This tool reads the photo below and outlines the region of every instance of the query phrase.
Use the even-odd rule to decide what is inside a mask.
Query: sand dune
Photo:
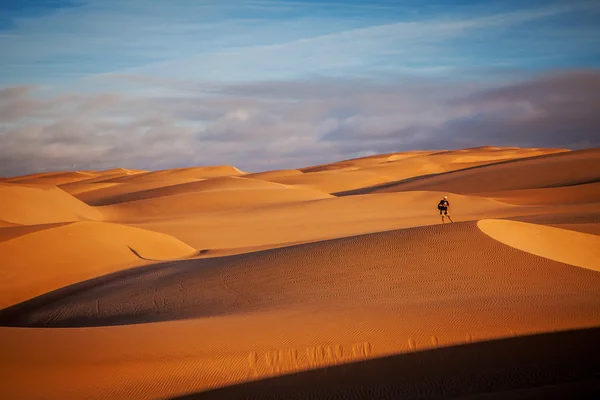
[[[593,271],[575,268],[504,245],[481,232],[474,221],[443,226],[422,227],[341,239],[217,259],[180,261],[122,272],[80,285],[0,313],[3,325],[89,326],[134,323],[139,325],[77,330],[0,330],[2,341],[11,345],[5,359],[14,366],[6,371],[11,392],[42,398],[44,390],[64,398],[99,398],[111,396],[122,398],[163,398],[311,368],[497,338],[597,325],[600,320],[600,275]],[[43,376],[50,382],[43,389],[17,378],[26,374],[33,381]]]
[[[248,189],[255,190],[286,189],[284,185],[261,180],[250,179],[243,177],[231,176],[233,177],[219,177],[210,179],[187,181],[180,183],[172,180],[164,181],[161,186],[138,190],[140,187],[145,188],[146,186],[139,186],[135,184],[128,184],[120,187],[116,193],[123,193],[110,196],[108,196],[108,191],[104,191],[102,196],[98,199],[89,201],[89,197],[82,197],[82,200],[86,200],[88,203],[96,205],[105,205],[170,196],[189,193],[212,191],[230,191],[222,196],[236,196],[231,191],[248,190]]]
[[[77,182],[68,184],[60,185],[60,188],[66,192],[74,196],[79,198],[82,193],[94,191],[99,191],[99,190],[122,185],[118,183],[110,183],[102,182],[90,183],[86,180],[85,182]],[[85,201],[85,198],[80,200]]]
[[[434,192],[407,192],[319,199],[313,201],[265,205],[259,208],[233,210],[227,213],[203,213],[196,216],[187,214],[178,218],[146,221],[134,224],[135,226],[171,235],[180,239],[199,249],[214,250],[277,246],[289,243],[297,243],[321,240],[394,229],[439,224],[441,220],[435,206],[444,193]],[[517,207],[481,197],[455,195],[456,206],[452,212],[456,221],[474,220],[492,215],[502,216],[521,215],[522,211]],[[532,214],[536,210],[526,210]],[[124,213],[121,218],[131,214]]]
[[[61,173],[53,173],[40,175],[40,174],[27,177],[6,180],[11,183],[26,184],[60,185],[75,182],[92,178],[98,175],[93,173],[81,172],[65,172]]]
[[[530,149],[489,147],[381,154],[292,170],[267,171],[249,174],[230,166],[196,167],[157,171],[123,170],[56,172],[9,178],[0,185],[0,373],[6,383],[1,392],[5,398],[68,399],[164,399],[193,394],[198,398],[238,398],[293,393],[302,399],[340,395],[351,400],[374,394],[381,398],[455,395],[470,398],[539,398],[559,394],[566,399],[599,387],[596,331],[600,324],[600,199],[600,150]],[[443,224],[435,205],[443,195],[449,195],[454,223]]]
[[[561,149],[530,149],[498,148],[492,152],[479,149],[452,151],[443,151],[396,153],[367,157],[302,169],[303,175],[295,175],[269,179],[275,182],[309,187],[329,193],[350,191],[430,174],[436,174],[484,165],[496,163],[500,161],[517,159],[566,152]]]
[[[374,172],[361,170],[329,170],[300,175],[287,176],[269,179],[274,182],[321,191],[327,193],[332,193],[345,190],[349,190],[366,186],[376,185],[377,184],[394,180],[393,176],[386,176]]]
[[[85,220],[99,220],[103,217],[100,212],[68,194],[55,186],[43,185],[23,185],[0,183],[0,220],[15,224],[23,224],[28,225]]]
[[[598,236],[551,227],[506,220],[486,220],[478,221],[478,227],[489,236],[503,243],[521,250],[543,257],[564,263],[593,270],[600,271],[600,237]]]
[[[135,193],[141,193],[149,190],[200,181],[200,180],[192,178],[177,178],[163,179],[157,178],[152,180],[148,180],[144,182],[113,182],[91,183],[84,183],[72,185],[62,188],[69,192],[79,199],[93,206],[110,204],[119,200],[112,200],[124,197],[136,197]]]
[[[20,235],[14,235],[11,239],[0,242],[0,255],[2,262],[0,269],[1,284],[3,288],[0,299],[1,308],[63,286],[128,267],[145,264],[143,259],[158,260],[182,258],[197,254],[196,250],[180,241],[166,235],[136,228],[107,223],[85,221],[48,227],[42,226]]]
[[[571,204],[594,203],[599,201],[600,189],[600,181],[591,183],[564,186],[533,189],[511,190],[479,193],[479,195],[496,199],[500,201],[512,204],[529,205],[554,205]]]
[[[234,190],[213,190],[193,192],[186,192],[163,197],[159,197],[125,202],[97,208],[105,215],[108,220],[115,221],[131,222],[160,219],[214,212],[229,212],[234,210],[249,209],[283,203],[303,202],[331,197],[327,194],[313,190],[300,188],[289,188],[282,185],[266,188],[254,188]]]
[[[505,191],[580,185],[600,181],[600,149],[589,149],[541,156],[520,160],[515,160],[473,168],[428,176],[377,187],[367,188],[355,192],[357,193],[373,193],[418,190],[438,190],[464,194],[472,194]]]
[[[254,173],[245,175],[245,177],[254,179],[258,179],[269,180],[274,178],[278,178],[291,176],[300,175],[304,173],[299,170],[295,169],[289,169],[287,170],[276,170]]]
[[[104,179],[93,179],[66,186],[64,189],[75,195],[83,201],[91,205],[104,205],[122,201],[117,199],[122,197],[135,198],[135,192],[144,192],[153,189],[172,186],[201,181],[212,178],[243,175],[243,172],[234,167],[226,166],[217,166],[215,167],[205,167],[174,169],[150,172],[143,172],[132,174],[112,176]]]
[[[118,177],[111,179],[110,182],[129,183],[141,183],[154,181],[158,179],[180,179],[184,178],[189,179],[203,179],[227,176],[236,176],[245,174],[246,173],[232,166],[209,166],[205,167],[198,167],[171,169],[157,171],[145,172],[133,175]]]
[[[350,169],[358,169],[376,165],[387,162],[400,160],[417,156],[432,154],[435,151],[410,151],[412,152],[394,153],[380,154],[351,159],[302,168],[298,169],[304,173],[311,173],[336,170],[340,171]]]

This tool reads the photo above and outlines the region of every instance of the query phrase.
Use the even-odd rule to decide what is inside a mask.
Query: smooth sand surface
[[[10,223],[27,225],[84,220],[98,220],[102,218],[101,212],[54,186],[46,185],[23,185],[0,183],[0,220]]]
[[[546,258],[572,265],[593,270],[600,271],[600,236],[599,236],[552,227],[507,220],[486,220],[478,221],[478,227],[489,236],[505,244],[530,253]]]
[[[552,394],[567,398],[600,389],[600,361],[592,355],[600,346],[596,328],[600,326],[600,274],[597,267],[600,232],[599,150],[480,148],[383,154],[297,169],[247,173],[231,166],[197,167],[151,172],[125,169],[47,173],[5,179],[0,187],[0,372],[5,383],[0,391],[6,399],[166,399],[190,394],[200,398],[287,398],[311,399],[320,398],[459,398],[544,398]],[[435,205],[448,194],[454,223],[443,224]]]

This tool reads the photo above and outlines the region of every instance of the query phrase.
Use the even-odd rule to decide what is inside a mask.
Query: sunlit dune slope
[[[107,223],[86,221],[60,225],[48,228],[44,226],[0,243],[0,285],[3,289],[0,294],[0,308],[19,302],[57,288],[128,267],[146,263],[141,259],[158,260],[182,258],[197,254],[196,250],[181,241],[170,236],[137,228]]]
[[[435,151],[410,151],[412,152],[391,153],[374,155],[339,161],[301,168],[298,170],[304,173],[310,173],[339,170],[338,171],[359,169],[372,166],[378,165],[382,163],[396,161],[417,156],[432,154]]]
[[[216,259],[178,261],[122,272],[76,286],[0,313],[0,321],[6,325],[80,326],[140,323],[144,324],[96,329],[0,330],[1,344],[11,344],[3,349],[8,392],[31,398],[161,398],[295,371],[386,355],[523,334],[599,325],[600,273],[546,259],[505,245],[481,232],[474,221],[377,233]],[[29,384],[43,377],[49,381],[44,387]]]
[[[0,220],[15,224],[23,224],[27,225],[84,220],[99,220],[103,217],[100,212],[77,199],[55,186],[39,185],[20,185],[8,183],[0,183]]]
[[[166,180],[173,179],[181,179],[185,178],[190,179],[203,179],[227,176],[236,176],[246,174],[242,171],[241,171],[235,167],[225,165],[223,166],[216,166],[196,167],[173,169],[162,170],[142,173],[134,175],[118,177],[111,179],[106,182],[133,183],[142,183],[154,181],[158,179],[162,179]]]
[[[134,197],[136,192],[144,192],[149,190],[200,181],[203,179],[187,178],[179,178],[175,177],[165,178],[156,177],[155,179],[148,179],[141,182],[132,181],[130,182],[113,182],[91,183],[84,183],[72,185],[63,189],[68,191],[81,200],[92,206],[110,204],[114,202],[118,202],[120,198]]]
[[[189,216],[196,214],[215,212],[229,212],[235,210],[250,209],[263,206],[284,203],[309,201],[332,197],[328,194],[308,189],[288,187],[281,185],[270,184],[266,182],[256,181],[255,185],[262,185],[262,187],[241,189],[214,190],[187,192],[161,197],[153,197],[141,200],[129,201],[112,205],[98,207],[108,220],[114,221],[129,222]]]
[[[139,211],[134,202],[128,207],[126,202],[117,206],[102,207],[103,213],[111,216],[110,210],[119,210],[114,216],[115,221],[128,221],[140,227],[172,235],[199,249],[225,249],[275,245],[298,242],[313,241],[399,228],[438,224],[442,222],[435,207],[443,193],[435,192],[405,192],[395,193],[318,199],[311,201],[264,205],[256,208],[232,210],[226,213],[203,213],[195,216],[188,213],[170,219],[143,221],[150,214]],[[456,222],[496,215],[508,216],[520,214],[519,208],[489,199],[480,197],[456,195],[453,213]],[[217,199],[223,195],[230,201],[247,197],[242,190],[240,195],[221,193]],[[163,202],[174,206],[182,202],[173,202],[173,198],[167,196]],[[191,202],[194,207],[202,203]]]
[[[330,193],[350,191],[425,175],[441,173],[508,160],[532,157],[544,154],[558,153],[567,151],[562,149],[527,149],[511,148],[483,149],[477,148],[468,150],[393,153],[350,160],[302,169],[304,175],[298,175],[270,178],[274,182],[310,187]],[[437,190],[429,187],[428,190]]]
[[[327,171],[315,172],[308,174],[296,175],[273,178],[269,179],[271,181],[288,185],[309,188],[327,193],[331,193],[339,191],[348,190],[360,187],[370,186],[394,180],[393,176],[387,176],[370,171],[360,170],[325,170]]]
[[[489,236],[505,244],[533,254],[560,262],[597,271],[600,271],[600,236],[592,235],[558,228],[515,221],[488,219],[478,221],[478,227]]]
[[[96,179],[84,181],[66,186],[65,189],[90,205],[103,205],[121,201],[117,198],[132,196],[132,192],[141,192],[153,189],[200,181],[211,178],[243,175],[243,171],[231,166],[211,166],[209,167],[199,167],[163,170],[157,171],[115,176],[100,180]]]
[[[363,189],[343,194],[364,193],[373,193],[416,190],[438,190],[456,193],[469,194],[566,186],[578,185],[596,182],[600,180],[600,149],[589,149],[541,156],[520,160],[516,160],[424,177],[420,177],[402,182],[387,184],[377,187]]]
[[[96,205],[105,205],[170,196],[189,193],[213,191],[228,191],[222,196],[235,196],[238,190],[256,190],[287,189],[284,185],[256,179],[249,179],[245,177],[229,176],[200,180],[195,180],[190,182],[176,183],[170,180],[163,181],[163,185],[159,187],[142,190],[136,190],[141,187],[134,184],[127,184],[119,189],[124,192],[129,188],[127,192],[120,195],[106,196],[109,191],[104,191],[105,195],[99,200],[92,201],[86,200],[90,203]],[[292,190],[301,192],[293,187]]]

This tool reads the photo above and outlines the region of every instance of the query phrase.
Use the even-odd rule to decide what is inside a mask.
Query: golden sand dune
[[[359,169],[376,165],[387,162],[400,160],[417,156],[432,154],[435,151],[413,151],[409,152],[380,154],[341,161],[313,166],[298,169],[304,173],[310,173],[339,170],[337,171]]]
[[[7,180],[6,182],[22,184],[33,184],[56,185],[60,185],[80,181],[92,178],[98,175],[93,173],[83,172],[65,172],[61,173],[38,174],[31,176]]]
[[[407,192],[371,195],[353,196],[338,198],[333,197],[307,202],[293,202],[232,211],[227,213],[205,213],[195,216],[187,214],[181,217],[137,223],[135,226],[171,235],[180,239],[199,249],[214,250],[260,247],[261,248],[277,246],[292,243],[307,242],[400,228],[439,224],[441,220],[435,206],[444,193],[432,192]],[[521,214],[520,208],[493,200],[479,197],[457,195],[452,197],[456,205],[453,212],[457,221],[473,220],[491,215],[511,216]],[[128,214],[124,212],[120,218],[126,218]]]
[[[55,186],[43,185],[20,185],[8,183],[0,183],[0,219],[9,223],[29,225],[84,220],[97,220],[102,219],[101,213]]]
[[[525,223],[516,221],[498,220],[486,220],[478,221],[478,227],[489,236],[505,244],[533,254],[560,262],[597,271],[600,271],[600,236],[551,227]]]
[[[256,188],[252,189],[202,191],[177,194],[164,197],[151,198],[109,205],[97,208],[105,215],[108,220],[115,221],[131,222],[178,217],[188,215],[215,212],[220,212],[261,207],[268,205],[290,202],[302,202],[332,197],[327,194],[313,190],[300,188],[289,188],[282,185],[265,189]]]
[[[223,193],[223,197],[232,196],[236,196],[236,192],[230,191],[249,190],[257,190],[286,189],[285,185],[259,180],[242,177],[230,176],[232,177],[220,177],[209,179],[186,181],[179,183],[171,179],[163,181],[162,185],[152,188],[137,190],[141,187],[147,187],[134,184],[126,184],[116,189],[123,194],[118,195],[108,196],[109,191],[103,191],[104,195],[98,199],[92,200],[85,196],[81,198],[91,204],[98,205],[105,205],[170,196],[189,193],[213,191],[228,191],[227,193]]]
[[[439,190],[466,194],[485,193],[503,191],[543,188],[578,185],[600,181],[600,149],[589,149],[541,156],[519,160],[514,160],[436,175],[423,177],[387,185],[381,187],[365,188],[354,193],[373,193],[418,190]]]
[[[479,193],[480,195],[496,199],[500,201],[513,204],[528,205],[552,205],[571,204],[594,203],[600,201],[600,180],[599,182],[587,183],[554,187],[550,187],[534,189],[510,190]]]
[[[78,182],[61,185],[60,184],[60,188],[66,192],[74,196],[79,198],[84,193],[94,191],[99,191],[99,190],[122,185],[119,183],[105,183],[107,182],[89,183],[87,180],[83,182]],[[84,199],[81,200],[85,201]]]
[[[317,190],[327,193],[331,193],[384,183],[394,179],[392,176],[387,176],[373,172],[361,170],[327,170],[320,172],[315,172],[308,174],[287,176],[268,179],[274,182]]]
[[[182,258],[197,254],[196,250],[181,241],[166,235],[137,228],[108,223],[87,221],[60,225],[51,227],[43,226],[24,234],[16,236],[13,228],[3,228],[13,230],[13,238],[0,242],[0,255],[2,262],[0,269],[2,292],[0,296],[0,307],[4,307],[70,284],[132,266],[145,264],[145,260],[158,260]]]
[[[5,371],[9,392],[36,398],[161,398],[334,364],[524,334],[596,326],[600,321],[600,273],[572,267],[508,247],[481,232],[474,221],[443,226],[423,227],[364,235],[217,259],[179,261],[122,272],[72,287],[0,313],[1,324],[16,326],[89,326],[123,324],[143,324],[116,327],[69,330],[0,329],[1,343],[10,343],[3,359],[12,366]],[[43,378],[48,382],[45,386],[27,384]],[[481,366],[493,369],[492,359]],[[511,357],[517,357],[520,351],[517,347]]]
[[[140,172],[133,174],[119,175],[110,175],[102,179],[92,179],[69,185],[63,189],[75,195],[80,199],[91,205],[104,205],[122,201],[117,199],[124,197],[135,197],[134,192],[143,192],[153,189],[200,181],[212,178],[243,175],[243,172],[234,167],[226,166],[185,168],[148,172]]]
[[[529,149],[499,148],[492,151],[477,149],[451,151],[395,153],[366,157],[302,169],[303,175],[286,176],[269,179],[275,182],[310,187],[330,193],[350,191],[425,175],[436,174],[478,166],[495,163],[499,161],[532,157],[544,154],[551,154],[565,152],[561,149]]]
[[[246,173],[232,166],[216,166],[198,167],[171,169],[156,171],[139,173],[134,175],[125,176],[113,178],[106,182],[133,183],[138,183],[151,182],[160,179],[203,179],[227,176],[236,176],[245,174]]]
[[[62,188],[88,204],[96,206],[110,204],[119,200],[115,200],[124,197],[135,197],[135,193],[141,193],[149,190],[188,183],[201,181],[201,179],[173,177],[169,179],[158,178],[151,180],[146,180],[143,182],[119,182],[85,183],[71,185]]]
[[[197,398],[264,398],[279,394],[301,399],[332,398],[478,398],[576,398],[587,389],[600,389],[600,338],[600,274],[598,270],[600,150],[481,148],[382,154],[304,168],[251,174],[226,166],[186,168],[151,172],[121,169],[37,174],[8,180],[59,182],[61,187],[0,183],[0,372],[4,380],[2,398],[71,399],[165,399],[197,392]],[[436,204],[444,194],[450,198],[453,223],[443,225]]]
[[[255,179],[269,180],[274,178],[278,178],[291,176],[300,175],[304,173],[299,170],[295,169],[289,169],[285,170],[274,170],[262,172],[246,174],[245,177]]]

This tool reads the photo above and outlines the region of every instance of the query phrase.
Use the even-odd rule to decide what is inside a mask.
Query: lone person
[[[442,218],[442,222],[445,223],[444,215],[445,216],[447,216],[451,223],[452,222],[453,222],[449,214],[448,215],[448,210],[450,206],[447,196],[443,196],[445,197],[438,203],[438,209]]]

